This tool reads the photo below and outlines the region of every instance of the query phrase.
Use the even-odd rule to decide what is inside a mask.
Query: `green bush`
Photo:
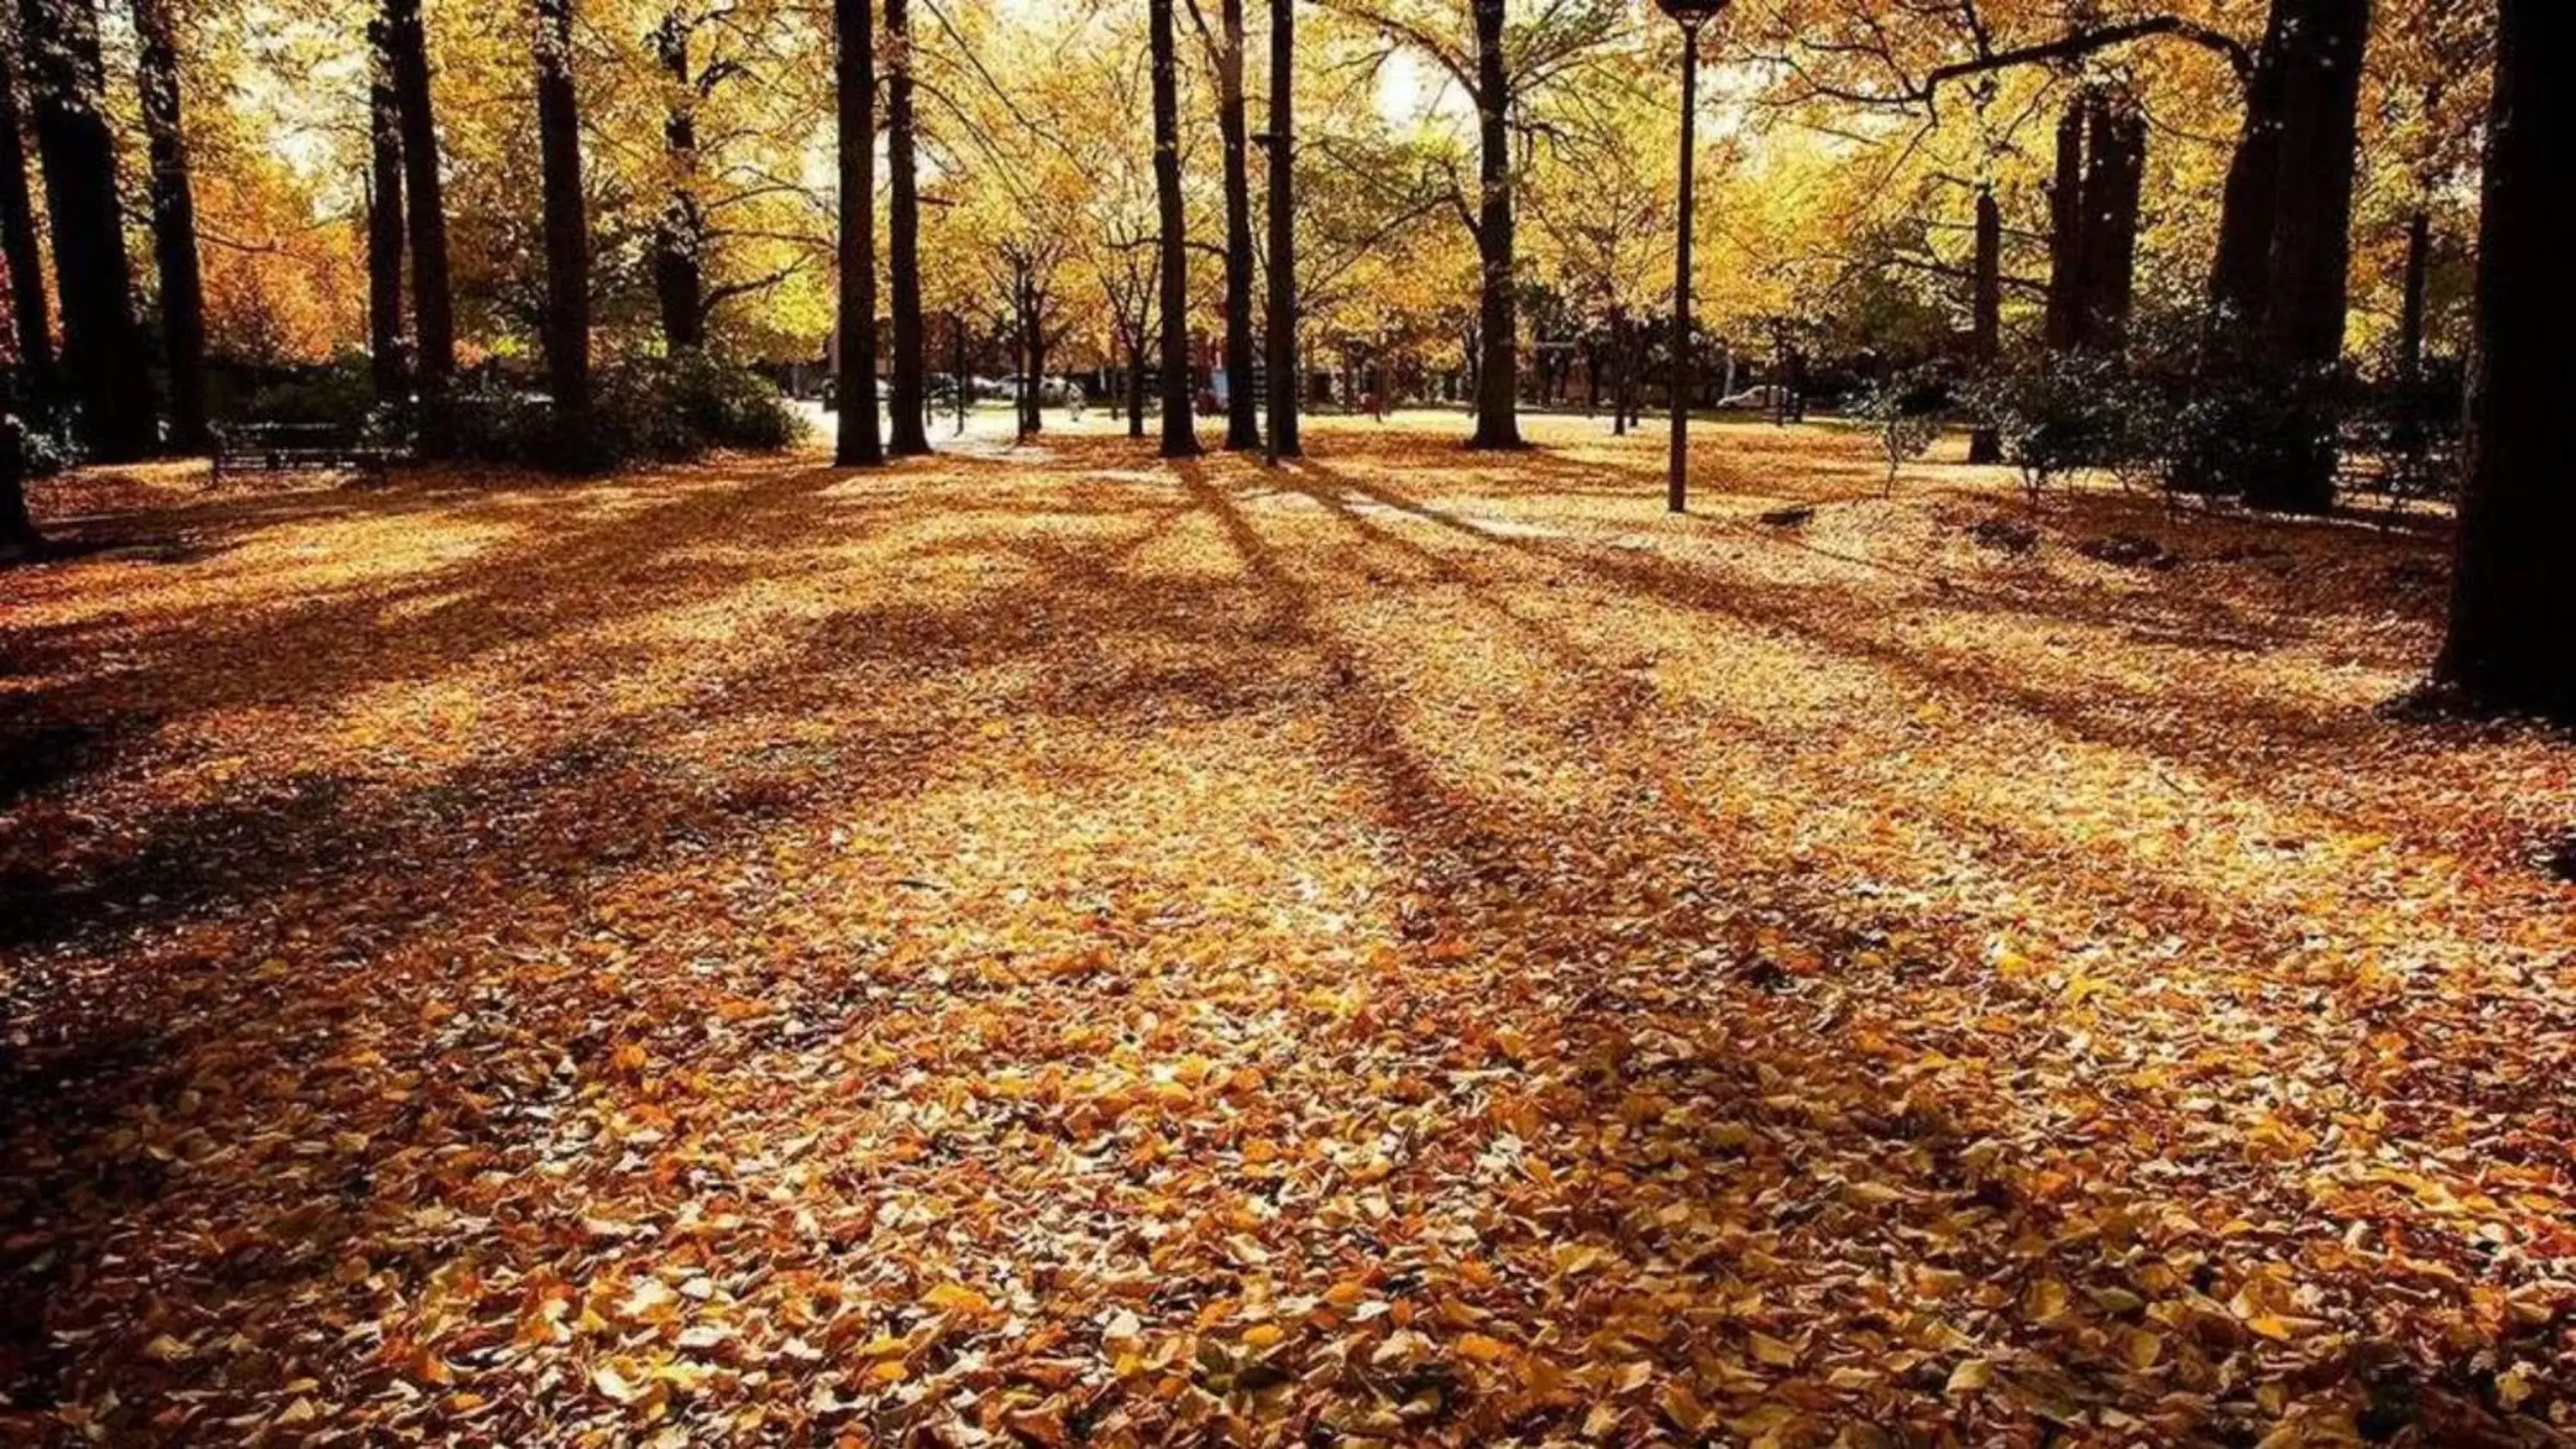
[[[579,431],[567,426],[541,394],[502,386],[483,386],[451,396],[436,417],[421,420],[424,430],[437,426],[449,456],[467,460],[519,464],[575,473],[602,472],[646,462],[684,461],[714,450],[779,451],[803,439],[806,423],[775,385],[751,370],[699,355],[623,359],[595,373],[588,427]]]
[[[29,395],[14,376],[0,378],[0,417],[6,420],[5,434],[0,434],[0,446],[10,449],[23,478],[34,479],[52,477],[77,465],[82,459],[73,410]]]
[[[373,380],[363,364],[344,362],[300,373],[289,379],[263,386],[251,393],[239,412],[244,422],[333,426],[359,433],[387,431],[393,427],[389,411],[378,399]]]
[[[2019,368],[1982,379],[1971,392],[1968,406],[1978,422],[1997,431],[2006,459],[2021,471],[2027,489],[2034,495],[2065,473],[2086,468],[2123,466],[2135,453],[2139,442],[2135,434],[2143,414],[2132,409],[2138,389],[2117,356],[2080,352],[2044,355]]]
[[[457,392],[419,425],[454,459],[541,467],[562,473],[596,473],[647,462],[684,461],[718,449],[777,452],[805,436],[805,422],[773,384],[750,370],[700,355],[672,358],[626,358],[596,371],[587,428],[570,428],[542,394],[496,382]]]
[[[1892,496],[1902,463],[1926,453],[1939,436],[1941,412],[1948,400],[1946,379],[1934,368],[1919,367],[1898,371],[1865,389],[1856,403],[1855,414],[1871,424],[1888,465],[1886,488]]]

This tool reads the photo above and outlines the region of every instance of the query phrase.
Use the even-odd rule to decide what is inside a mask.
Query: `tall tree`
[[[2219,232],[2209,287],[2215,343],[2230,349],[2259,322],[2273,229],[2280,163],[2280,141],[2291,40],[2289,32],[2299,0],[2274,0],[2268,11],[2266,29],[2246,83],[2244,113],[2222,190]]]
[[[2555,194],[2556,168],[2570,142],[2564,79],[2555,73],[2556,47],[2543,37],[2542,0],[2501,0],[2479,246],[2477,373],[2472,406],[2471,459],[2462,501],[2452,617],[2436,676],[2482,701],[2576,719],[2576,573],[2576,471],[2566,419],[2576,403],[2558,331],[2569,297],[2567,212]]]
[[[372,59],[369,92],[370,150],[367,203],[368,309],[371,377],[380,400],[400,400],[406,391],[402,311],[404,240],[402,164],[399,110],[385,53],[381,19],[369,25]]]
[[[1160,253],[1161,399],[1161,450],[1163,457],[1191,457],[1201,452],[1194,428],[1186,259],[1186,229],[1178,132],[1178,86],[1173,0],[1149,0],[1155,168]]]
[[[656,26],[651,39],[664,84],[663,144],[670,186],[654,226],[652,260],[655,292],[666,349],[675,354],[702,347],[705,337],[706,308],[704,271],[707,231],[705,207],[699,191],[698,105],[721,72],[711,67],[703,75],[693,69],[691,42],[695,28],[688,15],[674,7]]]
[[[1517,289],[1510,138],[1511,74],[1505,51],[1506,0],[1472,0],[1475,41],[1474,95],[1478,118],[1480,194],[1475,231],[1481,267],[1479,320],[1481,356],[1476,399],[1476,423],[1470,446],[1486,449],[1516,449],[1523,446],[1517,423]]]
[[[130,298],[130,267],[117,191],[114,149],[103,111],[103,73],[94,0],[20,0],[32,116],[42,166],[62,317],[61,372],[80,411],[79,432],[92,455],[104,461],[128,461],[148,454],[155,442],[153,391]]]
[[[884,461],[876,398],[876,321],[874,225],[874,30],[871,0],[833,0],[838,168],[838,350],[836,390],[839,410],[836,461],[843,466],[874,466]]]
[[[2295,59],[2287,65],[2259,348],[2267,373],[2288,380],[2300,417],[2277,457],[2246,480],[2246,497],[2258,506],[2305,513],[2323,513],[2332,503],[2335,461],[2331,406],[2324,397],[2323,376],[2339,363],[2345,333],[2361,73],[2370,17],[2370,0],[2301,0],[2302,21],[2285,28],[2295,39]]]
[[[1226,450],[1256,451],[1262,448],[1258,398],[1252,386],[1255,353],[1253,320],[1254,254],[1250,195],[1246,90],[1244,75],[1245,27],[1243,0],[1221,0],[1218,33],[1206,37],[1217,84],[1217,110],[1223,157],[1223,190],[1226,232],[1225,250],[1223,358],[1228,380]],[[1205,21],[1194,0],[1192,8],[1205,36]]]
[[[2211,275],[2211,367],[2235,386],[2254,389],[2285,413],[2284,420],[2254,428],[2249,447],[2231,451],[2233,476],[2211,476],[2206,484],[2237,489],[2259,507],[2320,514],[2332,503],[2335,453],[2325,376],[2339,363],[2345,325],[2362,63],[2370,25],[2370,0],[2271,0],[2264,37],[2247,81],[2245,115],[2222,195],[2219,240]]]
[[[573,75],[572,0],[536,0],[536,59],[546,265],[544,348],[555,416],[572,448],[587,453],[590,405],[588,244],[577,99]]]
[[[1992,373],[2001,359],[2002,237],[2001,209],[1990,186],[1981,186],[1976,195],[1972,284],[1971,364],[1982,375]],[[2004,460],[2000,431],[1989,425],[1976,427],[1971,433],[1968,462],[1979,465],[2001,464]]]
[[[171,445],[183,452],[201,451],[207,444],[204,290],[200,268],[194,198],[183,118],[178,51],[168,0],[132,0],[137,39],[140,108],[147,139],[154,244],[166,356],[170,375]]]
[[[1300,456],[1296,278],[1294,66],[1295,0],[1270,0],[1270,75],[1268,117],[1268,298],[1266,332],[1269,397],[1268,444],[1271,459]]]
[[[2420,379],[2422,373],[2429,281],[2431,238],[2431,217],[2420,207],[2409,218],[2407,247],[2403,271],[2400,329],[2398,343],[2398,373],[2408,383]]]
[[[2083,316],[2084,207],[2082,202],[2087,112],[2080,98],[2066,107],[2055,132],[2052,172],[2046,190],[2049,212],[2048,258],[2050,262],[2042,340],[2051,352],[2071,350],[2080,340]]]
[[[9,269],[14,343],[22,366],[39,387],[50,386],[54,369],[51,313],[26,166],[23,119],[18,98],[15,26],[0,16],[0,257]]]
[[[24,487],[25,472],[24,427],[14,410],[0,410],[0,561],[33,555],[43,548],[43,538],[32,517]]]
[[[889,452],[896,457],[918,456],[931,452],[926,429],[925,333],[922,294],[915,107],[915,63],[908,0],[885,0],[888,163],[891,171],[889,207],[889,274],[893,348]]]
[[[2147,137],[2146,118],[2133,99],[2096,88],[2085,100],[2089,145],[2081,191],[2080,336],[2084,344],[2110,351],[2122,347],[2133,305],[2135,268]]]
[[[424,27],[418,0],[383,0],[383,62],[392,80],[398,114],[414,311],[413,352],[419,390],[432,403],[445,397],[453,377],[455,361],[453,300],[443,182]],[[443,430],[433,427],[424,431],[422,445],[433,455],[443,449]]]

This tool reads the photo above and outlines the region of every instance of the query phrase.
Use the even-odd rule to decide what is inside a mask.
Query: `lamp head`
[[[1659,7],[1669,16],[1686,27],[1695,28],[1718,17],[1727,7],[1731,0],[1655,0]]]

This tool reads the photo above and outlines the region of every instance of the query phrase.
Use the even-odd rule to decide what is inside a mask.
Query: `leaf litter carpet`
[[[1719,428],[1703,438],[1697,517],[1660,515],[1657,441],[1544,422],[1532,456],[1462,454],[1440,425],[1320,429],[1307,465],[1162,464],[1107,436],[848,476],[796,457],[575,485],[459,478],[127,508],[59,526],[85,553],[0,576],[0,811],[0,1441],[37,1443],[882,1444],[2556,1444],[2576,1430],[2573,892],[2545,858],[2576,824],[2568,744],[2520,727],[2417,722],[2376,709],[2421,669],[2442,593],[2439,530],[2184,519],[2098,491],[2023,507],[1996,476],[1925,466],[1884,499],[1864,445],[1832,431]]]

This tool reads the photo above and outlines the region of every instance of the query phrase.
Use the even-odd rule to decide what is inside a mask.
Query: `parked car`
[[[838,378],[827,378],[823,384],[819,403],[825,411],[838,411]],[[877,379],[875,387],[876,400],[881,408],[889,401],[889,386],[885,379]]]
[[[1741,410],[1763,412],[1776,411],[1786,397],[1786,388],[1773,384],[1761,384],[1738,391],[1719,400],[1717,407],[1723,410]]]

